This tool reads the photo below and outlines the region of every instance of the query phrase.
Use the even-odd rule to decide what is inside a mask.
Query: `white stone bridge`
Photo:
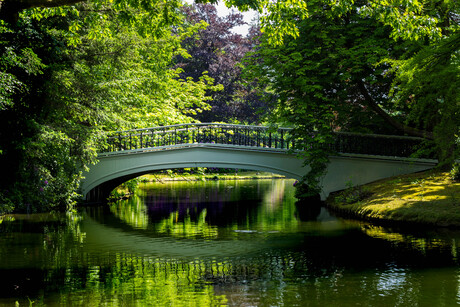
[[[223,124],[204,124],[184,124],[116,132],[109,135],[106,146],[98,156],[99,163],[90,167],[81,185],[81,191],[88,201],[104,201],[115,187],[128,180],[153,171],[180,168],[203,167],[248,169],[271,172],[283,175],[289,178],[299,179],[309,171],[309,167],[303,165],[303,160],[298,157],[299,153],[291,135],[291,129],[285,128],[272,129],[267,127]],[[337,154],[331,155],[327,173],[321,180],[323,200],[331,192],[346,188],[348,183],[358,185],[393,176],[426,170],[434,167],[437,161],[430,159],[414,159],[409,157],[423,139],[409,137],[337,133],[335,143],[332,149]]]

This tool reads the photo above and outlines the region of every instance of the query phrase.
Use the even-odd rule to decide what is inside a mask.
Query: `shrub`
[[[456,181],[460,181],[460,163],[454,163],[453,167],[452,168],[450,173],[452,180]]]

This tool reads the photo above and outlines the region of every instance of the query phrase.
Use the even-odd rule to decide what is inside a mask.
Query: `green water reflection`
[[[460,302],[460,274],[458,257],[460,233],[446,230],[392,229],[355,221],[337,219],[323,209],[310,210],[308,215],[299,213],[291,180],[264,180],[258,181],[183,182],[145,185],[136,197],[104,207],[85,208],[74,214],[27,215],[8,217],[0,225],[0,305],[41,306],[252,306],[453,306]]]

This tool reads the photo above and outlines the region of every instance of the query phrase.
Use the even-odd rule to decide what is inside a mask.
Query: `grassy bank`
[[[284,176],[272,173],[265,172],[247,171],[231,173],[217,173],[195,174],[150,174],[144,175],[139,177],[141,182],[153,182],[176,181],[192,181],[215,180],[238,180],[261,179],[268,179],[285,178]]]
[[[242,180],[265,179],[281,179],[286,177],[278,174],[265,172],[249,171],[239,171],[241,172],[223,173],[207,173],[193,174],[185,172],[186,173],[174,173],[176,172],[165,173],[149,174],[143,175],[137,178],[124,183],[113,190],[110,196],[110,200],[116,200],[126,198],[134,194],[139,184],[140,183],[157,182],[161,183],[173,181],[199,181],[232,180]]]
[[[427,225],[449,227],[460,227],[460,182],[453,182],[449,173],[428,171],[421,173],[399,176],[379,181],[366,185],[345,190],[331,195],[326,201],[327,205],[331,210],[347,216],[370,220],[402,224],[414,223]]]

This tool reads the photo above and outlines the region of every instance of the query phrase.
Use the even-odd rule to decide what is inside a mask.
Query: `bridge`
[[[310,170],[309,166],[304,164],[295,145],[295,141],[289,128],[274,129],[270,127],[206,123],[198,124],[183,124],[140,129],[110,133],[98,156],[99,162],[91,167],[84,175],[85,179],[81,182],[81,191],[87,201],[103,201],[114,188],[128,180],[153,171],[180,168],[203,167],[247,169],[276,173],[298,180]],[[426,170],[434,167],[437,161],[432,159],[414,159],[410,157],[422,143],[422,138],[346,133],[335,133],[335,142],[330,149],[337,153],[331,156],[326,175],[321,179],[323,200],[331,192],[346,188],[348,184],[358,185],[393,176]]]

